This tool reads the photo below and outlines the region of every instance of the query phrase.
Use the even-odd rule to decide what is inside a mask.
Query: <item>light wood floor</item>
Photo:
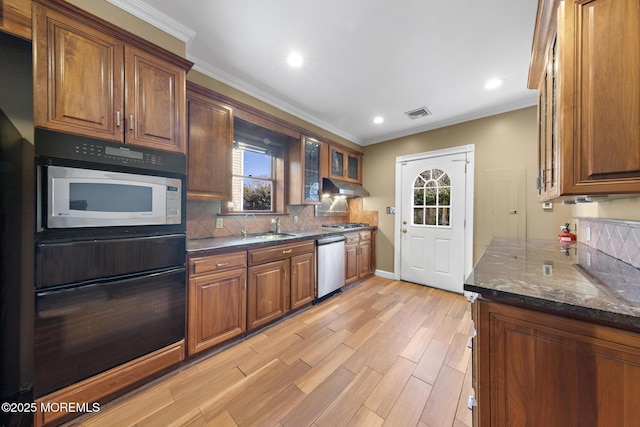
[[[258,426],[341,426],[456,427],[471,426],[471,411],[465,407],[471,391],[470,349],[466,346],[472,330],[469,304],[463,296],[409,283],[374,277],[299,314],[293,316],[213,356],[189,365],[133,393],[103,406],[98,414],[77,419],[73,425],[92,426]]]

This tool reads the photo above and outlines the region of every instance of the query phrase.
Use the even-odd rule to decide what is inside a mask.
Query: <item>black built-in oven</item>
[[[35,242],[34,396],[40,397],[182,340],[185,335],[185,252],[186,238],[185,201],[186,159],[184,155],[58,133],[37,129],[35,137],[37,184],[37,219]]]

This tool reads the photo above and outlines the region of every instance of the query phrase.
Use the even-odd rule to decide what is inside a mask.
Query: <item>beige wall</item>
[[[632,196],[628,198],[615,199],[607,201],[574,205],[573,211],[574,217],[589,217],[606,218],[636,221],[640,221],[640,196]]]
[[[364,148],[364,185],[372,196],[364,200],[364,209],[379,211],[379,229],[376,245],[377,269],[390,272],[394,270],[395,215],[385,213],[386,207],[395,205],[395,157],[471,144],[475,144],[475,180],[474,227],[474,264],[491,238],[485,237],[480,228],[482,213],[487,209],[487,190],[481,186],[485,171],[489,170],[524,166],[526,170],[527,237],[540,238],[556,238],[561,225],[570,220],[572,215],[572,207],[554,204],[552,210],[543,210],[536,198],[535,181],[537,174],[537,142],[536,111],[535,106],[515,111],[380,143]]]

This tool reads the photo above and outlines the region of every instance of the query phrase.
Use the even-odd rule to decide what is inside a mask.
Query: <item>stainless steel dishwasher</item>
[[[316,268],[317,286],[317,300],[324,297],[339,290],[345,283],[345,237],[342,235],[335,235],[320,238],[316,240],[317,252],[317,264]]]

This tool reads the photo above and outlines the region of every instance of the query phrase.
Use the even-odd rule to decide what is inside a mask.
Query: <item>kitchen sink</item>
[[[269,233],[264,233],[251,235],[249,236],[257,239],[270,240],[276,240],[289,238],[293,237],[297,237],[296,236],[295,234],[283,233],[279,233],[267,232]]]

